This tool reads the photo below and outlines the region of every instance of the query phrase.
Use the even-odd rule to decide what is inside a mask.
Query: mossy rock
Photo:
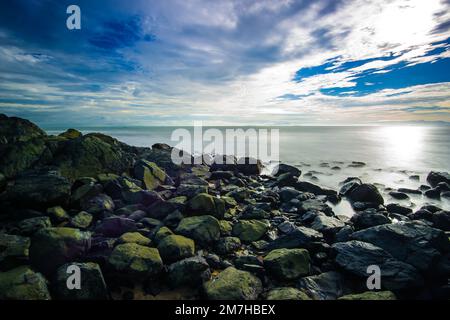
[[[209,266],[205,259],[199,256],[195,256],[178,261],[169,265],[168,270],[168,285],[173,288],[177,288],[181,286],[186,286],[197,287],[201,285],[204,280],[210,279],[210,273]]]
[[[175,232],[182,235],[195,240],[197,244],[207,244],[216,241],[220,238],[220,226],[219,221],[214,217],[209,215],[200,216],[188,217],[181,220]]]
[[[268,273],[274,277],[280,280],[294,280],[302,276],[308,275],[310,272],[310,257],[308,251],[304,249],[286,249],[277,249],[273,250],[267,254],[264,258],[264,265]]]
[[[231,235],[233,226],[232,223],[226,220],[221,220],[219,221],[220,225],[220,229],[221,235],[226,236],[227,236]]]
[[[225,202],[221,199],[212,196],[206,193],[199,193],[188,202],[188,209],[187,207],[188,212],[194,215],[211,215],[219,219],[223,219],[225,212]]]
[[[233,235],[239,237],[241,241],[248,243],[251,242],[256,241],[262,238],[265,234],[269,228],[270,224],[267,220],[242,220],[234,224],[232,232]]]
[[[390,291],[367,291],[362,293],[356,294],[351,294],[340,297],[338,300],[395,300],[397,299],[394,293]]]
[[[36,138],[42,138],[46,136],[46,133],[36,125],[28,120],[16,117],[9,117],[3,114],[0,114],[0,142],[7,144],[13,144],[17,142],[26,141]]]
[[[149,246],[151,244],[151,240],[140,233],[138,232],[128,232],[124,234],[120,236],[120,237],[117,241],[118,244],[129,243],[134,243],[145,246]]]
[[[78,260],[83,257],[90,247],[91,241],[91,234],[88,232],[84,232],[74,228],[69,228],[62,227],[58,228],[46,228],[38,231],[31,237],[30,256],[31,264],[44,273],[47,274],[54,272],[57,268],[65,263]]]
[[[96,214],[104,212],[110,212],[114,211],[115,207],[114,201],[108,195],[104,194],[99,194],[89,199],[87,199],[81,202],[81,207],[83,210],[93,214]]]
[[[49,217],[35,217],[31,218],[25,219],[16,224],[16,227],[21,235],[29,236],[41,229],[51,227],[52,225]]]
[[[47,286],[47,280],[39,273],[35,272],[27,266],[21,266],[6,272],[0,272],[0,300],[50,300],[51,298]]]
[[[260,279],[246,271],[238,270],[233,267],[229,267],[221,272],[214,278],[204,284],[205,293],[208,299],[213,300],[255,300],[262,291],[262,284]]]
[[[0,174],[0,193],[4,190],[7,184],[7,180],[5,176],[1,173]]]
[[[7,269],[18,265],[27,262],[29,255],[30,240],[28,237],[24,237],[16,235],[11,235],[3,233],[0,233],[0,267]]]
[[[99,265],[97,263],[89,262],[84,263],[69,263],[62,266],[57,270],[53,286],[56,299],[65,300],[108,300],[109,295],[103,275]],[[68,272],[70,267],[75,267],[79,268],[81,277],[80,282],[80,289],[68,289],[67,282],[69,278],[74,272]]]
[[[118,272],[124,275],[141,279],[158,274],[162,271],[163,265],[159,252],[156,248],[151,248],[134,243],[124,243],[126,244],[121,244],[115,247],[108,260],[109,264]]]
[[[173,235],[173,232],[167,227],[165,226],[163,226],[159,228],[155,234],[154,238],[153,238],[154,240],[157,244],[166,237],[170,235]]]
[[[312,299],[307,296],[307,294],[295,288],[289,287],[284,287],[280,288],[276,288],[269,291],[266,298],[268,300],[310,300]]]
[[[78,138],[82,136],[82,133],[79,131],[75,129],[69,128],[71,129],[68,129],[64,132],[58,135],[59,137],[63,137],[67,139],[73,139]]]
[[[91,224],[93,220],[93,215],[85,211],[81,211],[75,215],[71,220],[70,223],[73,227],[81,229],[87,229]]]
[[[162,258],[164,262],[172,262],[193,256],[195,251],[195,244],[193,240],[180,235],[168,235],[160,241],[158,245],[158,249]]]
[[[47,214],[54,223],[57,224],[71,220],[70,219],[70,217],[66,210],[60,206],[56,206],[47,209]]]
[[[153,162],[141,159],[141,160],[137,161],[134,167],[134,177],[142,181],[144,184],[147,190],[154,190],[160,185],[166,183],[167,177],[165,173],[162,169],[158,167],[158,165]]]
[[[224,255],[229,254],[237,250],[241,247],[241,242],[239,238],[235,237],[223,237],[216,245],[216,250],[218,254],[222,254]]]

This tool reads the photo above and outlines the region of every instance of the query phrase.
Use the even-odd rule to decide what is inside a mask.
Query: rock
[[[432,216],[433,226],[436,228],[446,231],[450,231],[450,211],[437,211],[439,212],[435,212]]]
[[[282,248],[304,248],[308,249],[310,245],[314,242],[318,242],[323,240],[323,235],[320,233],[310,228],[302,227],[296,227],[295,230],[286,235],[284,235],[269,243],[266,249],[270,250]]]
[[[7,181],[5,176],[1,173],[0,174],[0,193],[3,192],[7,184]]]
[[[333,217],[329,217],[323,214],[318,214],[310,225],[310,228],[320,232],[330,234],[334,234],[338,232],[341,228],[345,226],[345,223],[338,219]]]
[[[422,205],[421,209],[426,210],[432,213],[435,213],[442,210],[441,208],[431,204],[427,204],[423,206]]]
[[[136,223],[132,220],[127,218],[117,217],[110,217],[103,220],[96,226],[95,231],[97,234],[101,234],[106,237],[118,237],[125,233],[129,232],[133,232],[137,230]]]
[[[220,235],[220,225],[218,220],[212,216],[205,215],[203,216],[197,216],[185,218],[181,220],[178,226],[175,231],[177,233],[185,236],[199,242],[201,244],[205,243],[210,243],[219,239]]]
[[[435,229],[420,223],[414,222],[401,223],[380,225],[356,232],[352,236],[352,238],[358,240],[370,243],[386,251],[396,259],[404,262],[424,271],[429,269],[440,254],[439,251],[446,251],[450,246],[449,240],[441,230]]]
[[[171,180],[162,169],[158,167],[158,165],[152,162],[145,160],[138,160],[134,166],[134,176],[143,182],[147,190],[153,190],[157,188],[160,184],[165,184]]]
[[[250,157],[239,158],[236,165],[236,169],[241,173],[245,175],[258,175],[261,173],[263,166],[260,160],[255,159]]]
[[[186,258],[193,256],[195,251],[195,246],[194,241],[190,239],[180,235],[168,235],[159,242],[158,246],[158,250],[162,258],[165,263],[177,261]]]
[[[70,224],[73,227],[81,229],[87,229],[91,224],[93,220],[93,216],[90,214],[84,211],[81,211],[78,213],[71,219]]]
[[[184,259],[169,265],[168,270],[168,283],[170,287],[176,288],[182,286],[187,286],[196,287],[200,285],[205,281],[210,278],[210,273],[209,266],[205,259],[201,257],[197,256]]]
[[[437,172],[431,171],[428,175],[426,180],[433,188],[437,186],[440,182],[444,182],[448,184],[450,184],[450,174],[446,172]]]
[[[110,197],[105,194],[100,194],[92,198],[88,199],[84,201],[82,201],[81,206],[82,210],[86,211],[90,213],[95,214],[101,213],[105,211],[110,212],[114,211],[115,206],[114,202]]]
[[[293,174],[289,172],[288,172],[286,173],[285,173],[278,175],[274,184],[280,188],[290,186],[288,187],[292,187],[295,186],[298,180],[298,177]]]
[[[275,176],[278,176],[282,174],[289,173],[293,175],[293,176],[300,177],[301,175],[301,170],[293,166],[281,163],[275,167],[273,173]]]
[[[224,237],[222,240],[217,243],[216,248],[217,253],[223,255],[229,254],[235,251],[241,247],[241,242],[239,238],[235,237]]]
[[[60,206],[56,206],[47,209],[47,214],[50,218],[53,223],[57,224],[69,221],[70,219],[70,217],[66,210]]]
[[[389,194],[392,198],[396,199],[401,200],[409,199],[409,197],[406,193],[394,191],[390,191],[392,192],[389,192]]]
[[[49,218],[47,217],[36,217],[32,218],[24,219],[16,224],[16,227],[21,235],[30,236],[36,232],[41,229],[50,227],[52,226]]]
[[[28,260],[29,255],[30,239],[27,237],[23,237],[15,235],[11,235],[3,233],[0,233],[0,269],[9,269],[18,265],[26,263]]]
[[[221,220],[219,221],[220,227],[220,232],[222,236],[227,236],[231,235],[233,225],[232,224],[232,223],[226,220]]]
[[[337,254],[335,260],[338,265],[346,271],[365,279],[367,278],[367,267],[371,265],[378,265],[381,271],[382,286],[389,290],[397,290],[418,287],[423,285],[423,279],[415,268],[410,265],[395,259],[388,253],[382,249],[369,243],[353,240],[348,242],[335,243],[332,247]]]
[[[440,197],[440,190],[436,189],[429,189],[424,192],[424,195],[428,197],[428,198],[435,199],[439,199]]]
[[[74,139],[78,138],[82,136],[82,133],[79,131],[75,129],[69,128],[71,129],[68,129],[64,132],[58,135],[58,136],[63,137],[67,139]]]
[[[283,202],[288,202],[292,199],[297,198],[299,195],[300,197],[301,192],[291,187],[283,187],[279,192],[280,200]]]
[[[155,234],[153,239],[157,244],[161,241],[166,237],[170,235],[173,235],[173,233],[168,227],[164,226],[163,226],[159,228]]]
[[[188,212],[192,214],[199,215],[205,215],[205,214],[214,216],[218,219],[223,219],[225,212],[225,202],[221,199],[217,198],[205,193],[200,193],[194,197],[188,202],[187,207]]]
[[[409,218],[413,220],[419,220],[419,219],[423,220],[432,221],[432,219],[433,213],[425,209],[420,209],[415,212],[411,214],[408,215]]]
[[[350,237],[354,230],[351,226],[347,225],[346,225],[337,232],[335,236],[335,242],[345,242],[350,240]]]
[[[225,180],[231,179],[234,175],[232,171],[214,171],[212,172],[211,173],[210,180],[212,180],[227,179]]]
[[[69,263],[62,266],[56,272],[54,284],[55,298],[62,300],[108,300],[109,295],[103,275],[99,265],[91,262],[84,263]],[[73,289],[71,290],[67,288],[67,282],[72,273],[68,272],[71,266],[75,266],[79,268],[81,276],[80,289]]]
[[[363,162],[356,161],[352,161],[348,166],[349,167],[356,168],[360,168],[365,166],[366,164]]]
[[[116,246],[108,259],[108,263],[118,272],[126,276],[134,277],[140,279],[156,275],[161,272],[163,265],[158,249],[146,247],[135,243],[124,243]]]
[[[1,143],[6,144],[13,144],[17,142],[21,142],[30,140],[36,138],[41,138],[46,136],[45,132],[36,125],[29,121],[21,118],[15,117],[8,117],[4,114],[0,114],[0,139]]]
[[[310,257],[308,251],[303,249],[276,249],[268,253],[264,258],[264,265],[269,274],[276,278],[280,280],[294,280],[302,276],[308,275],[310,271]]]
[[[324,188],[322,187],[306,181],[300,181],[295,184],[295,188],[300,191],[312,193],[316,195],[323,195],[332,197],[336,197],[337,196],[337,192],[333,190]]]
[[[391,223],[390,219],[385,215],[380,213],[373,209],[367,209],[363,211],[355,213],[350,220],[353,224],[356,230],[360,230],[379,225]]]
[[[205,293],[207,298],[211,300],[256,300],[259,295],[262,291],[262,285],[260,280],[249,272],[238,270],[233,267],[229,267],[221,272],[215,277],[204,284]]]
[[[450,199],[450,191],[446,191],[441,193],[441,197],[445,198]]]
[[[403,215],[407,215],[411,213],[412,213],[412,209],[410,208],[405,207],[395,203],[391,203],[391,204],[386,205],[386,210],[390,213],[395,213]]]
[[[237,237],[242,241],[247,243],[259,240],[264,236],[268,229],[270,225],[268,221],[252,220],[240,220],[239,222],[235,223],[233,227],[232,234]]]
[[[35,208],[46,208],[57,205],[64,205],[68,200],[70,196],[70,190],[71,186],[68,180],[57,173],[52,171],[47,172],[37,172],[24,174],[18,177],[13,184],[8,186],[6,191],[7,199],[13,203],[20,207]]]
[[[399,192],[410,194],[415,194],[420,195],[423,193],[419,190],[412,189],[406,188],[399,188],[398,191]]]
[[[289,221],[285,221],[281,223],[277,226],[277,227],[281,232],[285,234],[289,234],[290,232],[294,231],[296,227],[295,224]]]
[[[343,183],[342,181],[342,186],[339,192],[339,194],[343,196],[347,196],[360,185],[362,184],[361,180],[359,178],[351,177],[349,178],[347,178]]]
[[[289,287],[283,287],[281,288],[276,288],[269,291],[266,298],[268,300],[311,300],[305,293],[295,288]]]
[[[378,205],[380,204],[384,204],[384,200],[375,185],[369,184],[362,184],[357,186],[357,187],[347,194],[347,197],[354,202],[368,202],[373,203]]]
[[[301,278],[299,282],[298,287],[307,293],[311,297],[315,300],[334,300],[341,296],[350,292],[348,284],[345,278],[341,273],[334,271],[328,271],[330,272],[320,273],[322,274]]]
[[[51,298],[47,286],[47,281],[40,273],[36,273],[27,266],[21,266],[6,272],[0,272],[0,300],[50,300]]]
[[[118,244],[131,243],[135,243],[144,246],[148,246],[151,244],[151,240],[140,233],[138,232],[129,232],[122,234],[117,241]]]
[[[31,239],[30,254],[30,258],[31,264],[44,273],[49,274],[55,271],[61,265],[68,262],[76,261],[84,256],[89,249],[91,244],[91,237],[90,233],[81,231],[77,229],[62,227],[64,228],[48,228],[42,229],[36,232]]]
[[[367,291],[362,293],[356,294],[351,294],[340,297],[338,300],[371,300],[369,301],[376,300],[396,300],[396,297],[394,293],[390,291]]]
[[[208,191],[208,187],[203,185],[180,184],[177,189],[176,195],[181,196],[186,196],[187,198],[191,198],[198,194],[203,193],[207,193]]]
[[[299,205],[298,206],[298,211],[301,215],[309,211],[318,212],[322,212],[329,216],[332,215],[332,211],[331,207],[326,204],[325,202],[318,199],[308,199],[304,201],[301,201]]]

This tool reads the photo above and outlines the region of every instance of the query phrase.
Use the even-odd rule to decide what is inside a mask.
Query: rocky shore
[[[82,134],[73,128],[57,136],[50,136],[28,120],[0,115],[0,299],[273,299],[314,300],[337,299],[353,300],[370,299],[450,299],[450,212],[431,204],[414,210],[395,203],[387,203],[375,185],[352,176],[342,182],[339,190],[327,189],[303,179],[301,169],[281,163],[275,176],[261,174],[262,164],[175,165],[171,160],[171,146],[157,143],[150,148],[133,147],[100,133]],[[419,193],[431,198],[448,197],[450,190],[450,174],[443,172],[429,172],[427,179],[429,185],[417,190],[392,190],[390,196],[400,199],[412,193]],[[369,265],[378,265],[381,271],[381,290],[369,291],[366,285]],[[77,265],[82,275],[81,289],[68,290],[68,266]],[[351,218],[335,214],[329,203],[337,203],[343,199],[350,201],[355,213]]]

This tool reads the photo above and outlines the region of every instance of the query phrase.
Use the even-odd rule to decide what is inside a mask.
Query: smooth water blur
[[[388,202],[396,202],[417,207],[425,203],[435,203],[446,209],[450,209],[450,202],[445,199],[441,201],[431,200],[421,196],[412,196],[410,201],[400,201],[391,199],[386,188],[417,188],[422,184],[426,184],[426,176],[430,170],[450,172],[450,126],[365,126],[333,127],[323,126],[307,127],[278,127],[280,140],[279,145],[280,161],[297,166],[303,171],[302,177],[315,183],[335,189],[339,189],[339,182],[350,176],[360,177],[365,182],[376,183]],[[96,128],[81,128],[82,133],[95,132],[101,132],[114,137],[130,145],[149,147],[155,143],[165,143],[174,146],[178,141],[171,141],[171,133],[178,128],[172,127],[98,127]],[[341,213],[346,213],[350,210],[347,202],[342,202],[335,210]],[[353,161],[359,161],[367,164],[358,169],[348,165]],[[61,129],[46,130],[50,134],[57,134],[65,130]],[[412,174],[421,176],[419,181],[408,179]],[[226,128],[217,128],[223,132]],[[203,132],[209,128],[204,126]]]

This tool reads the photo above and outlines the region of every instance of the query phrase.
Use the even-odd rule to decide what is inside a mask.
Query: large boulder
[[[50,300],[51,298],[47,286],[47,280],[39,273],[35,272],[27,266],[21,266],[6,272],[0,272],[0,300]]]
[[[241,220],[233,225],[232,234],[237,237],[242,241],[247,243],[259,240],[263,237],[269,228],[270,224],[267,220]]]
[[[49,274],[55,271],[60,266],[67,262],[76,261],[84,256],[89,249],[91,244],[91,236],[89,232],[84,232],[77,229],[61,227],[59,228],[48,228],[42,229],[36,232],[31,239],[30,254],[30,258],[31,264],[44,273]]]
[[[208,215],[199,216],[189,217],[182,219],[179,224],[175,231],[177,233],[183,235],[196,241],[201,245],[210,243],[216,241],[220,238],[220,225],[218,220],[212,216]]]
[[[3,233],[0,233],[0,269],[8,269],[12,266],[16,266],[28,262],[29,253],[30,239],[27,237],[23,237],[16,235],[11,235]]]
[[[269,300],[311,300],[305,293],[295,288],[289,287],[283,287],[279,288],[275,288],[270,290],[267,294],[266,299]]]
[[[294,175],[295,176],[300,177],[301,173],[301,170],[296,167],[282,163],[280,163],[274,168],[272,174],[275,174],[273,175],[278,176],[285,173],[290,173]]]
[[[296,228],[287,234],[280,237],[269,243],[266,248],[268,250],[283,248],[304,248],[308,249],[314,242],[318,242],[323,241],[323,235],[319,232],[307,227],[300,226]]]
[[[133,243],[124,243],[116,246],[107,261],[114,270],[126,276],[140,279],[156,275],[162,271],[163,265],[159,252],[156,248],[151,248]]]
[[[439,183],[444,182],[448,184],[450,184],[450,174],[446,172],[436,172],[432,171],[428,174],[427,179],[427,181],[433,188],[437,186]]]
[[[178,261],[168,266],[168,283],[170,287],[176,288],[182,286],[188,286],[197,287],[202,284],[205,280],[209,279],[210,275],[209,265],[204,258],[199,256],[195,256]]]
[[[264,258],[264,265],[269,274],[276,278],[280,280],[293,280],[298,278],[302,276],[308,275],[310,271],[310,257],[308,251],[304,249],[275,249],[268,253]]]
[[[144,185],[147,190],[153,190],[157,188],[160,184],[166,184],[170,179],[162,169],[158,167],[158,165],[152,162],[142,159],[135,163],[134,168],[134,177],[142,181]]]
[[[162,258],[165,263],[172,262],[193,256],[195,251],[195,245],[193,240],[180,235],[168,235],[161,240],[158,245],[158,249]]]
[[[36,138],[41,138],[46,136],[45,132],[36,125],[29,121],[21,118],[15,117],[9,117],[3,114],[0,114],[0,144],[13,144],[18,142],[27,141]]]
[[[375,204],[384,204],[384,200],[382,196],[375,185],[369,184],[362,184],[357,186],[352,190],[352,191],[347,194],[347,197],[354,202],[367,202]]]
[[[346,242],[334,243],[332,247],[336,253],[335,262],[344,270],[358,277],[367,279],[368,275],[367,270],[370,265],[375,265],[381,269],[382,287],[391,290],[396,290],[420,287],[423,283],[423,279],[420,275],[417,269],[410,265],[395,259],[389,253],[382,249],[369,243],[353,240]]]
[[[53,206],[67,203],[70,196],[71,185],[67,179],[59,175],[57,172],[51,171],[47,172],[37,172],[27,173],[20,176],[12,184],[7,187],[6,194],[7,199],[16,207],[41,208],[47,208]]]
[[[190,214],[199,215],[211,215],[219,219],[223,219],[225,212],[225,201],[219,198],[210,195],[206,193],[200,193],[188,201],[187,206],[187,210]]]
[[[436,260],[441,255],[439,251],[445,251],[450,248],[450,244],[448,239],[443,231],[433,228],[421,223],[415,222],[405,222],[407,223],[385,224],[376,226],[353,233],[352,237],[353,239],[369,243],[383,249],[390,254],[396,259],[409,264],[420,270],[427,270],[431,268]]]
[[[57,270],[54,283],[55,298],[63,300],[108,300],[109,295],[103,275],[99,265],[91,262],[84,263],[69,263],[62,266]],[[81,277],[80,284],[80,289],[68,289],[67,284],[69,278],[72,274],[68,268],[72,266],[79,268]]]
[[[110,217],[103,220],[96,226],[95,231],[97,234],[101,234],[107,237],[118,237],[128,232],[133,232],[137,230],[137,227],[135,221],[131,219],[117,216],[113,217]]]
[[[262,284],[259,278],[246,271],[238,270],[233,267],[229,267],[221,272],[214,278],[204,284],[204,288],[207,298],[213,300],[255,300],[262,291]]]
[[[298,287],[305,292],[312,298],[315,300],[334,300],[343,295],[351,292],[348,282],[342,273],[334,271],[328,271],[330,272],[325,272],[318,275],[310,276],[301,278],[298,284]]]
[[[367,209],[356,213],[352,216],[350,220],[353,224],[356,230],[359,230],[379,225],[388,224],[392,221],[384,214],[380,213],[373,209]]]

